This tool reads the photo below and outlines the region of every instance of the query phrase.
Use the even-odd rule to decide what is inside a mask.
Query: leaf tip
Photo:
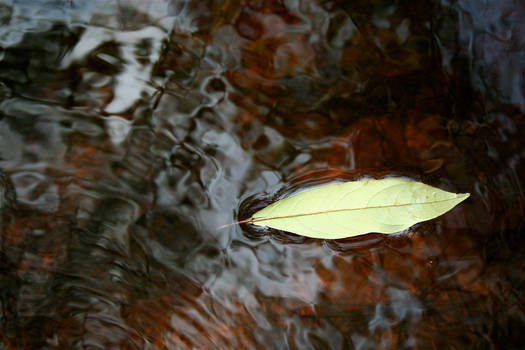
[[[470,193],[461,193],[457,195],[457,197],[462,199],[463,200],[467,199],[470,195]]]

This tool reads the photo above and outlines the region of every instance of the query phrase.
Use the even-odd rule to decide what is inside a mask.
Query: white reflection
[[[148,83],[154,66],[159,59],[163,42],[167,37],[169,32],[151,26],[135,31],[119,31],[98,27],[88,26],[84,32],[81,38],[74,48],[62,61],[62,67],[65,68],[75,62],[81,61],[90,55],[96,49],[107,42],[116,42],[119,46],[119,59],[113,58],[115,62],[111,60],[105,60],[109,63],[121,62],[120,72],[115,75],[113,83],[113,99],[105,108],[105,112],[112,114],[122,113],[134,105],[139,98],[144,94],[151,96],[155,89]],[[137,55],[137,48],[144,42],[149,43],[147,55]]]

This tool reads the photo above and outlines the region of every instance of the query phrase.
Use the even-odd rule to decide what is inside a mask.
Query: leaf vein
[[[288,214],[264,217],[250,218],[248,222],[251,223],[268,220],[290,218],[331,213],[347,211],[361,210],[374,209],[386,209],[394,207],[400,207],[420,205],[435,205],[436,203],[452,201],[458,198],[452,198],[441,200],[429,202],[413,203],[408,203],[392,205],[378,206],[372,206],[353,208],[347,208],[324,210],[316,211],[312,212]]]

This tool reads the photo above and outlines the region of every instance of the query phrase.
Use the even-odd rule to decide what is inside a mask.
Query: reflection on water
[[[76,1],[11,1],[0,1],[0,215],[1,238],[0,341],[2,348],[242,349],[517,348],[522,344],[525,319],[522,291],[525,280],[523,260],[523,151],[525,99],[523,45],[525,7],[515,2],[484,3],[468,1],[419,3],[318,1]],[[243,219],[270,202],[301,189],[328,182],[394,176],[407,177],[454,192],[471,192],[470,199],[444,216],[390,236],[371,234],[346,240],[322,241],[246,225],[217,229],[221,225]]]

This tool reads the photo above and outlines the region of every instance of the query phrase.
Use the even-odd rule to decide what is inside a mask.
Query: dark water
[[[0,258],[0,349],[519,349],[525,341],[524,184],[525,130],[525,5],[519,1],[307,1],[295,0],[205,1],[13,0],[0,2],[0,195],[2,232]],[[455,192],[470,192],[472,197],[446,215],[391,236],[374,234],[338,241],[323,241],[242,225],[220,230],[216,227],[244,218],[275,199],[302,188],[327,182],[395,176],[407,177]]]

